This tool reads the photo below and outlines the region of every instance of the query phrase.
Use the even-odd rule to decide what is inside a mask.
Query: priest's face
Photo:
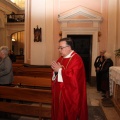
[[[71,51],[72,51],[70,46],[68,45],[67,45],[66,41],[63,41],[59,42],[59,48],[58,48],[61,55],[62,56],[64,57],[68,55],[68,53],[69,55]]]

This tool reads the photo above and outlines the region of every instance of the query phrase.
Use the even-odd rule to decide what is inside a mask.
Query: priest
[[[81,58],[73,49],[73,43],[72,39],[68,38],[63,38],[59,40],[59,45],[58,49],[61,55],[61,57],[56,61],[52,61],[51,66],[52,70],[53,68],[52,85],[52,120],[88,120],[87,98],[86,95],[86,84],[85,71],[83,62]]]

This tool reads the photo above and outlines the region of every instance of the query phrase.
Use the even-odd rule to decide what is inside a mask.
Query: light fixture
[[[12,41],[16,41],[13,37],[12,40]]]
[[[14,3],[16,2],[14,0],[10,0]]]

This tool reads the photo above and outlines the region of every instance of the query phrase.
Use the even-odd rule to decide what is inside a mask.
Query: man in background
[[[101,84],[102,82],[101,86],[102,90],[106,91],[105,92],[105,98],[109,98],[110,97],[109,90],[109,69],[112,65],[113,67],[113,62],[111,58],[111,54],[109,52],[105,52],[104,56],[105,58],[105,60],[102,66],[101,71]]]
[[[13,51],[9,50],[9,54],[8,54],[12,62],[16,62],[16,56]]]

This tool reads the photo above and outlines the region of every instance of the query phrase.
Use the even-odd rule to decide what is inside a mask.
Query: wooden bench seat
[[[36,68],[32,67],[34,68],[30,67],[13,67],[13,72],[15,76],[28,76],[41,77],[51,77],[52,69],[50,68]]]
[[[14,68],[24,67],[24,64],[19,64],[15,63],[15,65],[13,62],[12,66],[13,68],[16,67]]]
[[[51,89],[51,78],[46,78],[48,77],[44,78],[46,77],[37,77],[23,76],[14,76],[14,80],[12,84],[15,86],[31,86],[35,88],[41,87],[39,88],[45,88],[43,89],[47,88]]]
[[[39,120],[41,120],[43,118],[51,118],[51,90],[43,90],[39,89],[25,88],[14,87],[6,86],[0,86],[0,98],[9,99],[12,101],[10,102],[8,102],[4,100],[5,101],[0,101],[0,111],[5,112],[16,114],[28,116],[34,116],[39,117]],[[20,101],[25,101],[21,103]]]

